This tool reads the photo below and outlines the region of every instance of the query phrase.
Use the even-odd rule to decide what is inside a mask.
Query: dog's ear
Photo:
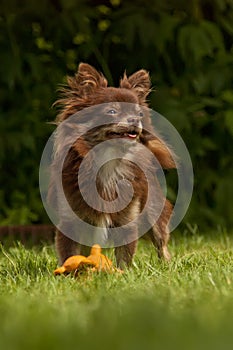
[[[71,89],[76,90],[77,90],[84,96],[89,94],[93,92],[97,89],[102,87],[107,87],[107,82],[106,78],[95,69],[95,68],[88,64],[84,63],[80,63],[78,69],[77,73],[76,73],[74,78],[70,77],[68,79],[68,83]]]
[[[131,89],[135,91],[142,103],[143,102],[145,101],[147,96],[150,92],[151,83],[150,79],[149,74],[147,71],[142,69],[138,71],[131,75],[128,78],[125,72],[123,79],[121,79],[120,83],[120,87],[122,88]]]

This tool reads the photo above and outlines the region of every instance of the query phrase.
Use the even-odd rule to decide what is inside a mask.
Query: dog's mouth
[[[107,133],[107,137],[110,138],[124,138],[133,140],[137,139],[137,138],[140,134],[141,130],[138,128],[133,128],[131,129],[119,131],[110,131]]]

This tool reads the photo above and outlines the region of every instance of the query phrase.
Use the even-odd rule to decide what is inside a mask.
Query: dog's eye
[[[141,117],[145,116],[144,115],[142,111],[140,112],[139,113],[140,118]]]
[[[117,114],[117,111],[115,109],[111,109],[107,111],[107,114],[113,115]]]

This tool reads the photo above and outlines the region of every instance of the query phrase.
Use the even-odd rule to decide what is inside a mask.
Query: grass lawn
[[[174,257],[169,264],[158,261],[151,245],[145,242],[141,242],[132,268],[122,274],[108,274],[100,273],[84,274],[77,279],[72,276],[53,276],[53,270],[58,266],[53,247],[47,246],[28,249],[19,244],[9,248],[3,246],[0,253],[0,350],[75,349],[93,349],[126,350],[157,349],[220,350],[233,349],[233,235],[222,232],[214,234],[174,234],[170,244],[170,250]],[[109,251],[108,255],[113,259],[113,252]]]

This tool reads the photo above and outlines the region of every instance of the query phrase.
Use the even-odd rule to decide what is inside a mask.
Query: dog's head
[[[140,70],[128,77],[125,73],[121,80],[118,88],[108,86],[107,79],[93,67],[85,63],[81,63],[74,77],[68,77],[68,86],[62,90],[63,96],[57,103],[63,107],[57,118],[58,123],[62,122],[79,111],[87,111],[78,116],[77,123],[81,125],[93,123],[93,129],[88,124],[88,130],[84,140],[82,139],[77,148],[80,153],[85,147],[86,140],[91,147],[100,142],[114,138],[127,140],[132,146],[136,142],[142,143],[147,147],[155,154],[163,168],[170,168],[175,167],[171,150],[165,144],[162,140],[156,137],[151,123],[149,110],[147,108],[147,97],[151,90],[151,84],[149,74],[146,70]],[[98,120],[102,121],[99,124]]]

